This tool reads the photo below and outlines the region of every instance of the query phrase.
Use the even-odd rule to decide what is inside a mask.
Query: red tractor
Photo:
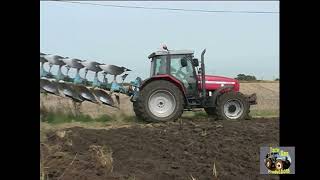
[[[133,103],[134,111],[137,117],[143,120],[153,122],[160,122],[176,120],[186,111],[198,108],[203,108],[208,115],[219,119],[232,120],[241,120],[247,118],[250,111],[250,105],[256,104],[256,94],[249,95],[245,95],[240,92],[240,85],[238,80],[230,78],[205,74],[204,54],[207,51],[204,49],[201,55],[201,65],[199,69],[199,60],[194,57],[194,52],[189,50],[168,50],[165,46],[162,50],[151,53],[148,58],[151,59],[151,77],[143,81],[139,89],[132,99]]]

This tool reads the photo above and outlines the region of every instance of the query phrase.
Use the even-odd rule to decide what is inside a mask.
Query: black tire
[[[272,162],[270,159],[266,159],[266,161],[265,166],[270,170],[272,170],[272,165],[273,167]]]
[[[181,117],[182,114],[184,109],[184,103],[185,103],[183,95],[179,88],[177,86],[170,82],[165,80],[156,80],[146,85],[140,90],[138,99],[133,103],[135,113],[139,119],[149,122],[157,122],[174,121]],[[157,116],[150,111],[148,104],[149,98],[153,93],[157,92],[158,91],[165,91],[170,93],[173,97],[175,101],[175,108],[171,114],[165,117],[161,117]]]
[[[288,169],[289,168],[291,164],[290,161],[286,160],[283,165],[283,169]]]
[[[140,119],[142,119],[142,115],[141,117],[142,111],[141,113],[140,109],[138,105],[138,103],[139,102],[135,101],[133,103],[133,109],[137,118]]]
[[[218,117],[218,119],[227,120],[243,120],[247,118],[250,111],[250,106],[245,97],[242,93],[233,91],[229,91],[229,92],[224,93],[218,97],[216,112]],[[232,117],[225,114],[224,109],[224,105],[227,103],[229,103],[229,101],[233,101],[239,103],[240,103],[239,109],[241,109],[241,112],[240,110],[239,115]]]

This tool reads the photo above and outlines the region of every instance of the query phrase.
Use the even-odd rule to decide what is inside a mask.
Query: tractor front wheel
[[[179,118],[183,112],[184,106],[184,100],[183,95],[179,88],[171,82],[163,80],[158,80],[151,82],[143,87],[140,91],[139,97],[134,104],[134,109],[137,117],[145,121],[152,122],[156,122],[173,121]]]
[[[291,163],[289,162],[291,161],[286,160],[283,164],[283,169],[288,169],[289,168]]]
[[[219,96],[217,104],[216,112],[218,116],[219,119],[228,120],[242,120],[247,118],[249,113],[250,106],[245,97],[242,93],[238,92],[230,91],[231,92],[226,92]]]
[[[283,168],[283,161],[281,160],[277,160],[275,164],[276,169],[278,170],[282,170]]]

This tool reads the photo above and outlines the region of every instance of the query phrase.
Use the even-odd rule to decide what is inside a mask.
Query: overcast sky
[[[195,51],[195,56],[200,59],[201,52],[205,47],[207,51],[205,57],[207,74],[235,77],[241,73],[253,75],[260,79],[273,79],[279,77],[279,14],[254,14],[189,12],[157,10],[135,9],[106,7],[62,2],[40,1],[40,42],[41,52],[77,58],[87,60],[92,60],[104,63],[125,66],[134,71],[127,78],[131,80],[138,76],[146,79],[149,75],[150,62],[147,57],[150,53],[159,49],[161,43],[166,43],[169,49],[189,49]],[[143,2],[89,1],[93,3],[136,6],[215,10],[258,11],[272,11],[279,12],[279,1],[240,1],[230,2],[226,1],[184,2],[179,1],[171,2]]]

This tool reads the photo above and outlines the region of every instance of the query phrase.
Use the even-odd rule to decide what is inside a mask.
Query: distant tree
[[[278,78],[276,78],[275,81],[280,81],[280,79]]]
[[[255,76],[242,74],[238,74],[236,78],[235,79],[243,81],[253,81],[257,80]]]

